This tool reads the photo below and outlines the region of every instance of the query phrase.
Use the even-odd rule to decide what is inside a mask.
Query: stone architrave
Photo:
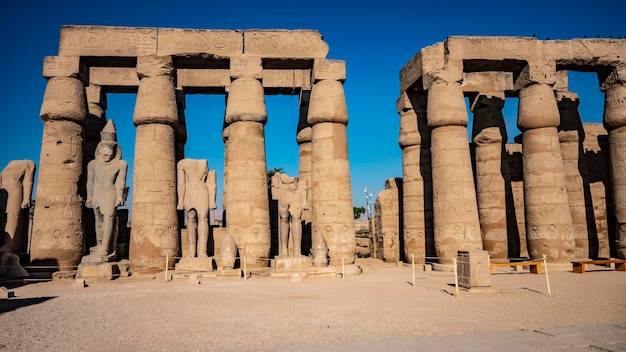
[[[87,104],[84,84],[80,79],[80,60],[73,60],[76,66],[66,72],[64,76],[49,77],[40,114],[44,124],[37,191],[30,251],[32,263],[57,265],[61,271],[74,270],[85,250],[84,230],[82,220],[83,203],[84,197],[77,181],[83,177],[83,152],[84,140],[83,123],[87,113]]]
[[[385,189],[378,194],[374,205],[375,211],[375,230],[374,239],[377,243],[377,248],[376,257],[386,262],[398,262],[400,259],[400,213],[400,202],[402,190],[402,180],[398,178],[393,178],[385,181]]]
[[[468,118],[461,85],[457,82],[448,83],[441,81],[436,81],[428,91],[427,115],[428,121],[428,126],[432,128],[431,137],[433,201],[434,237],[436,253],[440,264],[451,264],[459,250],[483,250],[477,203],[469,146],[467,142],[467,124]]]
[[[163,270],[167,256],[171,259],[169,265],[173,265],[173,259],[179,252],[179,234],[176,207],[176,177],[175,130],[178,120],[178,115],[173,78],[173,66],[171,57],[146,56],[138,57],[137,70],[140,80],[133,120],[136,127],[136,139],[135,143],[131,238],[129,252],[130,260],[134,272],[147,273]]]
[[[594,220],[587,217],[593,217],[593,210],[591,204],[591,197],[585,195],[589,191],[587,163],[584,157],[582,148],[585,136],[578,110],[579,101],[577,93],[558,91],[556,96],[561,120],[558,134],[565,175],[575,243],[575,249],[574,258],[579,259],[597,258],[597,253],[590,253],[590,237],[597,238]],[[590,222],[593,227],[593,237],[590,233],[591,229],[587,227]]]
[[[348,119],[345,97],[342,82],[334,79],[324,79],[314,83],[311,93],[307,121],[312,127],[312,148],[311,152],[312,164],[311,175],[312,183],[311,187],[312,226],[313,247],[323,242],[317,238],[323,238],[326,243],[331,265],[349,264],[353,264],[355,259],[356,244],[353,214],[346,130]],[[315,61],[313,71],[320,68],[329,61]]]
[[[231,84],[227,99],[224,136],[225,140],[225,188],[224,206],[226,213],[226,229],[234,238],[241,256],[245,255],[248,268],[259,268],[268,266],[270,250],[270,235],[269,202],[267,189],[264,127],[267,117],[263,87],[259,79],[261,75],[261,62],[259,58],[238,58],[238,65],[231,67],[231,75],[234,79]]]
[[[503,143],[507,140],[502,111],[504,104],[504,95],[500,93],[488,95],[479,94],[471,106],[474,114],[473,133],[473,141],[475,145],[476,175],[476,185],[479,216],[484,249],[487,250],[492,261],[507,261],[509,257],[508,252],[507,221],[506,186],[505,176],[502,170],[509,165],[504,159],[506,155]]]
[[[617,251],[620,258],[626,259],[626,87],[624,82],[617,81],[608,87],[605,92],[604,119],[604,123],[609,131],[609,146],[614,209],[617,225]]]
[[[427,246],[433,246],[432,209],[432,188],[430,146],[430,133],[426,126],[426,95],[420,95],[412,98],[416,104],[412,104],[407,95],[403,94],[397,101],[396,105],[397,111],[400,115],[400,126],[399,145],[402,150],[403,173],[402,182],[402,239],[404,246],[404,257],[407,262],[415,260],[415,264],[424,264],[428,255],[435,255],[430,253]]]
[[[31,205],[31,200],[34,178],[36,167],[34,162],[29,160],[14,160],[9,162],[0,174],[0,252],[4,252],[22,254],[27,252],[27,228],[28,210]]]
[[[520,90],[518,114],[518,127],[522,132],[524,183],[524,200],[526,215],[526,233],[530,258],[540,258],[544,255],[552,262],[567,262],[574,256],[575,246],[572,230],[572,223],[563,164],[557,131],[560,121],[558,109],[552,87],[548,84],[532,82]]]

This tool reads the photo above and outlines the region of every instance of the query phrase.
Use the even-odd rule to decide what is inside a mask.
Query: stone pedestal
[[[130,266],[128,261],[121,261],[119,262],[93,263],[87,262],[82,262],[78,267],[75,278],[79,279],[112,280],[118,277],[126,277],[130,275]]]
[[[489,255],[487,251],[459,251],[457,255],[457,272],[459,280],[459,285],[464,288],[481,287],[487,287],[492,285],[489,262]]]
[[[275,257],[275,272],[307,272],[308,268],[312,266],[311,258],[307,257],[295,257],[297,258],[289,257]]]
[[[200,271],[207,272],[213,271],[213,257],[209,257],[203,258],[196,257],[194,258],[181,258],[179,262],[175,266],[175,271]]]

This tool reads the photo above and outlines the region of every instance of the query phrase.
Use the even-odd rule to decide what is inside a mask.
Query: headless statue
[[[121,150],[117,143],[115,127],[110,119],[101,133],[101,142],[96,146],[95,159],[89,162],[87,173],[87,194],[86,207],[93,208],[95,217],[95,225],[97,245],[91,249],[91,255],[104,261],[108,261],[115,256],[115,252],[117,236],[117,207],[125,204],[125,186],[127,170],[127,163],[121,159]]]
[[[36,169],[34,162],[27,160],[12,160],[4,169],[0,174],[0,214],[2,217],[2,237],[0,241],[0,252],[5,252],[14,253],[25,249],[23,243],[25,239],[18,231],[18,226],[21,220],[24,220],[19,217],[25,215],[23,209],[29,208],[31,204],[31,199],[35,169]]]
[[[272,199],[278,200],[279,226],[279,257],[301,257],[302,227],[301,220],[302,210],[308,209],[307,196],[308,186],[306,180],[300,181],[298,177],[290,177],[285,174],[280,173],[276,173],[271,177]]]
[[[177,176],[178,210],[186,210],[187,218],[187,226],[188,246],[187,257],[192,258],[196,257],[204,258],[208,257],[207,250],[209,231],[209,211],[216,208],[216,176],[215,171],[208,171],[208,164],[207,160],[183,159],[177,163]]]

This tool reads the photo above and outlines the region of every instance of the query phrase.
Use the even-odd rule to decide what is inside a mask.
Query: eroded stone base
[[[308,268],[312,266],[312,262],[311,258],[307,257],[275,257],[275,272],[307,272]]]
[[[206,257],[204,258],[183,258],[176,264],[175,269],[177,271],[197,271],[208,272],[213,271],[213,257]]]

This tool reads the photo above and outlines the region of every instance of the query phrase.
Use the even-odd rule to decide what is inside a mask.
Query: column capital
[[[423,78],[423,84],[424,90],[429,90],[433,85],[443,83],[458,83],[462,82],[463,78],[463,62],[460,60],[448,60],[443,67],[424,73]]]
[[[46,56],[44,58],[42,75],[47,79],[54,77],[69,77],[78,79],[84,81],[87,76],[88,69],[85,65],[81,63],[80,57],[76,56]]]
[[[537,83],[522,88],[519,93],[518,114],[518,118],[517,122],[518,128],[522,131],[539,128],[550,127],[558,127],[560,123],[560,117],[553,89],[550,85]]]
[[[455,125],[460,126],[467,126],[468,118],[464,95],[460,82],[446,83],[448,82],[437,82],[431,86],[428,92],[427,114],[428,126],[432,128]]]
[[[307,120],[310,125],[312,125],[323,122],[330,122],[348,124],[348,116],[344,90],[340,81],[332,80],[323,80],[318,82],[312,87]]]
[[[173,61],[171,56],[160,56],[153,55],[149,56],[141,56],[137,57],[137,63],[136,67],[139,80],[149,77],[167,77],[169,78],[173,77],[174,69]]]
[[[504,92],[494,92],[490,93],[479,93],[474,99],[470,107],[470,111],[473,112],[480,110],[486,109],[493,110],[501,110],[504,106],[504,102],[505,96]]]
[[[626,126],[626,86],[619,83],[615,83],[605,91],[604,118],[604,123],[607,129],[617,128]]]
[[[600,80],[600,90],[604,92],[611,88],[611,86],[615,84],[619,84],[626,85],[626,61],[615,66],[605,78]]]
[[[49,79],[46,88],[44,95],[44,100],[41,107],[40,114],[41,119],[45,122],[51,120],[67,120],[76,122],[82,124],[87,114],[87,103],[85,93],[85,89],[82,82],[76,78],[66,77],[54,77]]]
[[[88,103],[92,104],[96,104],[103,108],[103,109],[107,109],[107,103],[106,94],[102,87],[98,85],[90,85],[85,87],[86,95]]]
[[[133,117],[133,121],[136,126],[141,124],[160,123],[175,126],[178,122],[178,112],[175,93],[173,76],[174,72],[173,60],[171,56],[153,56],[142,56],[137,58],[137,75],[140,80],[137,94],[137,98]]]
[[[231,83],[230,90],[227,97],[227,101],[225,117],[225,122],[229,124],[240,121],[249,121],[263,123],[267,122],[267,114],[264,91],[262,84],[259,80],[251,77],[243,77],[235,80]]]

